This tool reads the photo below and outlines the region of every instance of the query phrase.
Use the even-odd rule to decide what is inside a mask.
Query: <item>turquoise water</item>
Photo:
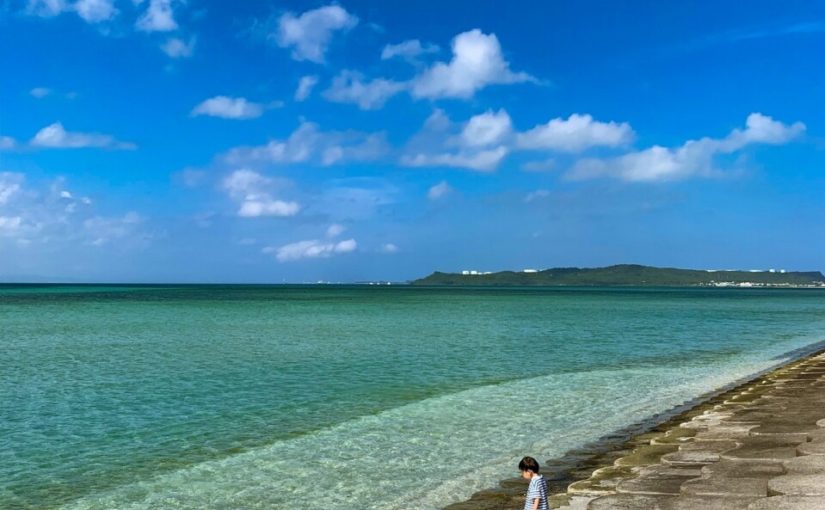
[[[525,454],[549,458],[722,385],[777,364],[788,351],[825,339],[825,292],[810,290],[658,289],[436,289],[401,287],[320,287],[197,286],[185,287],[38,287],[0,286],[0,508],[129,509],[348,508],[438,508],[513,475],[516,461]]]

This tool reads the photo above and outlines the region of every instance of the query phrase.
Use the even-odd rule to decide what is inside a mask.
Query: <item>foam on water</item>
[[[701,367],[648,369],[601,370],[541,377],[474,389],[427,400],[347,422],[328,429],[219,460],[207,462],[103,493],[92,495],[65,506],[63,510],[79,510],[176,508],[180,509],[287,508],[350,509],[355,508],[434,509],[468,497],[474,492],[494,485],[499,479],[514,475],[517,460],[526,453],[542,458],[559,456],[567,450],[702,394],[777,364],[773,356],[804,344],[805,340],[779,343],[770,351]]]

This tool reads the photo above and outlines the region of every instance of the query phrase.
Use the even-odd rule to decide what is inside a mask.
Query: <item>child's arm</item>
[[[531,510],[538,510],[539,507],[540,499],[539,497],[535,497],[537,498],[533,498],[533,502],[531,508]]]

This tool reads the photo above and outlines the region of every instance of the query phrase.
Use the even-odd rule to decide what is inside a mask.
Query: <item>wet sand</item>
[[[542,464],[542,472],[548,480],[552,508],[577,510],[630,509],[732,509],[825,509],[825,346],[821,343],[790,354],[794,360],[745,382],[740,382],[605,437],[594,443]],[[448,506],[447,510],[522,509],[526,485],[519,478],[501,481],[500,487],[479,492],[467,501]]]

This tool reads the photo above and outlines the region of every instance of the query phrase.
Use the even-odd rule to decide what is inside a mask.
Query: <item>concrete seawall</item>
[[[553,493],[550,507],[571,510],[650,510],[825,509],[825,351],[819,350],[710,398],[643,433],[634,435],[619,445],[607,438],[605,443],[579,455],[574,451],[564,458],[548,462],[543,469]],[[503,481],[500,488],[477,493],[471,500],[450,506],[448,510],[470,510],[517,509],[523,506],[523,483],[516,479]],[[590,476],[580,474],[585,469]]]

